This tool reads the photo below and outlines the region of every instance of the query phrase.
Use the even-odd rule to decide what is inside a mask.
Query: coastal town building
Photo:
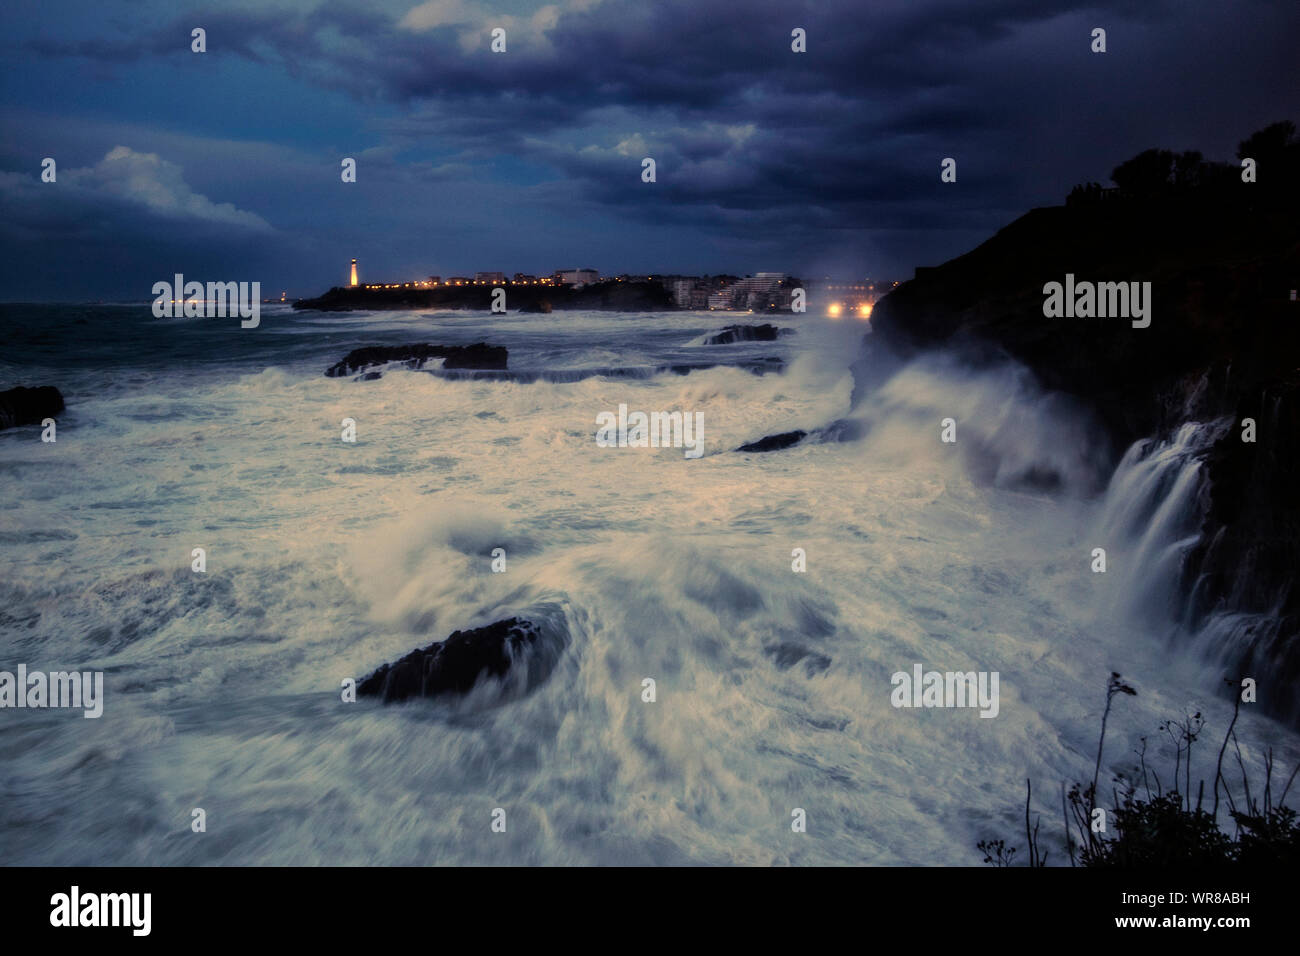
[[[762,311],[787,310],[791,309],[794,289],[801,282],[781,272],[761,272],[744,278],[727,275],[695,277],[687,276],[665,277],[665,284],[678,308],[694,310],[739,310]]]
[[[553,274],[556,281],[562,284],[581,286],[599,281],[599,272],[594,269],[560,269]]]
[[[484,285],[533,285],[579,289],[599,282],[660,283],[676,308],[695,311],[787,312],[792,310],[795,290],[807,286],[803,300],[818,299],[817,307],[836,317],[843,313],[867,317],[878,295],[883,295],[892,286],[877,280],[864,279],[847,281],[829,279],[807,283],[784,272],[760,272],[742,277],[725,274],[696,276],[676,274],[621,274],[602,279],[597,269],[558,269],[546,277],[517,271],[510,279],[504,271],[475,271],[472,278],[465,275],[442,276],[433,273],[425,279],[395,283],[359,283],[356,258],[350,261],[349,287],[370,290],[385,290]]]
[[[768,309],[770,300],[785,278],[785,273],[771,272],[761,272],[737,281],[731,288],[733,308],[763,311]]]

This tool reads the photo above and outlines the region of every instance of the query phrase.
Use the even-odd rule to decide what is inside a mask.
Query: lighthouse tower
[[[350,286],[355,288],[358,284],[357,265],[357,258],[351,258],[350,281]]]

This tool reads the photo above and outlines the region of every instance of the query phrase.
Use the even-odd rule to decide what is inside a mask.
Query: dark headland
[[[504,285],[506,292],[505,305],[508,311],[549,312],[553,310],[654,311],[668,310],[674,307],[671,295],[659,281],[625,281],[611,280],[578,287],[554,286]],[[356,310],[463,309],[489,311],[493,303],[493,285],[440,286],[429,288],[394,288],[334,287],[319,297],[294,301],[293,307],[300,310],[341,311]]]
[[[1200,541],[1187,556],[1182,572],[1183,612],[1194,622],[1213,612],[1238,612],[1259,622],[1241,633],[1236,659],[1225,665],[1240,675],[1266,676],[1274,691],[1260,704],[1295,721],[1300,715],[1296,692],[1300,684],[1300,319],[1300,231],[1300,143],[1292,124],[1280,122],[1241,143],[1237,158],[1256,160],[1258,182],[1244,182],[1241,164],[1208,162],[1198,154],[1149,150],[1113,170],[1114,190],[1092,185],[1076,188],[1064,206],[1034,209],[964,256],[918,273],[879,302],[872,315],[873,340],[890,348],[869,350],[860,371],[880,353],[909,357],[931,348],[963,349],[975,363],[1006,354],[1029,367],[1044,386],[1078,396],[1107,424],[1117,452],[1142,437],[1169,438],[1184,422],[1221,423],[1221,432],[1202,451],[1204,487]],[[1051,318],[1044,316],[1045,283],[1063,281],[1068,272],[1081,281],[1151,281],[1151,326],[1137,329],[1123,318]],[[1244,418],[1256,422],[1256,442],[1242,441]]]

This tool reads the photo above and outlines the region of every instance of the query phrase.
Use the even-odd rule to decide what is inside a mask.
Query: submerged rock
[[[503,689],[524,692],[534,687],[548,676],[563,646],[562,635],[549,631],[547,625],[513,617],[478,628],[454,632],[445,640],[414,651],[394,663],[384,664],[358,684],[358,695],[379,697],[386,703],[414,697],[435,697],[466,694],[481,681],[496,679],[513,686]]]
[[[57,415],[64,410],[65,406],[63,398],[59,390],[52,386],[26,387],[19,386],[0,392],[0,429],[32,424],[40,424],[43,419]]]
[[[829,657],[793,642],[779,642],[765,647],[765,652],[771,656],[779,670],[788,670],[803,661],[805,673],[810,677],[825,672],[833,663]]]
[[[718,345],[749,341],[773,341],[786,332],[773,325],[767,323],[759,325],[729,325],[705,340],[705,345]]]
[[[508,350],[502,346],[494,346],[481,342],[466,346],[438,346],[425,343],[400,346],[372,346],[356,349],[325,371],[326,377],[343,377],[374,366],[399,363],[410,369],[421,369],[429,359],[440,358],[444,360],[443,369],[507,369]],[[377,374],[366,378],[378,378]]]
[[[780,450],[793,446],[803,439],[807,433],[801,430],[794,431],[767,436],[754,442],[740,446],[736,451],[745,452],[764,452]]]

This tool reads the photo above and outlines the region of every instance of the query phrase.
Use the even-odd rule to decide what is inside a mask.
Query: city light
[[[595,269],[562,269],[546,277],[519,272],[512,275],[499,271],[480,271],[471,276],[430,276],[397,283],[357,283],[355,288],[365,291],[459,289],[465,292],[478,292],[478,288],[513,288],[534,287],[575,291],[597,283],[641,283],[661,281],[676,308],[715,311],[727,311],[757,315],[793,311],[793,292],[801,282],[785,273],[761,272],[741,278],[728,275],[703,276],[657,275],[647,276],[624,274],[601,277]],[[815,284],[814,295],[824,304],[826,318],[836,320],[852,317],[868,323],[872,318],[876,298],[901,283],[865,278],[845,281],[826,280]],[[357,266],[355,258],[349,263],[350,281]],[[387,300],[408,301],[399,297],[387,296]]]

